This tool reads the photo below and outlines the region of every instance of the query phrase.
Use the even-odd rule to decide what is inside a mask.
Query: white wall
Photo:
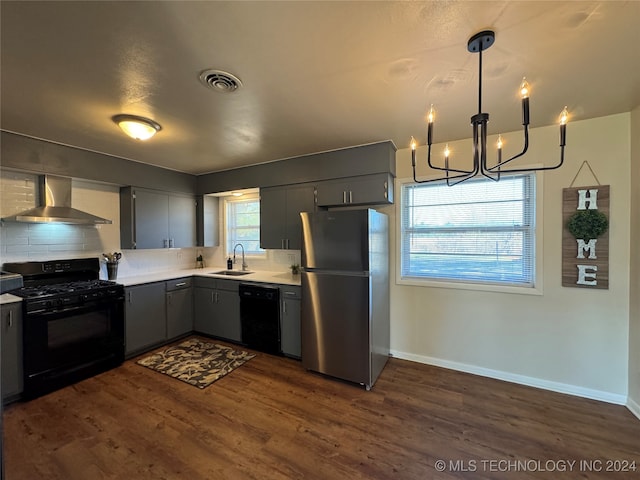
[[[543,229],[542,296],[399,285],[391,281],[391,347],[395,356],[444,366],[550,389],[623,404],[627,396],[629,330],[630,114],[621,114],[587,121],[571,122],[568,126],[565,165],[560,169],[543,174],[543,221],[537,227]],[[602,185],[611,185],[610,224],[610,280],[608,291],[561,287],[561,269],[562,189],[569,187],[583,160],[589,162]],[[555,163],[559,157],[558,126],[533,129],[530,133],[531,146],[524,163]],[[397,154],[398,178],[411,177],[410,149],[400,149]],[[594,185],[595,181],[584,168],[574,186]],[[469,140],[449,144],[458,152],[470,153]],[[521,144],[519,133],[504,135],[509,144]],[[393,218],[391,224],[398,229],[395,207],[383,209]],[[398,254],[393,234],[391,265],[396,266]],[[417,151],[420,164],[427,162],[423,148]],[[434,152],[441,152],[444,145],[434,145]],[[426,165],[418,173],[426,173]]]
[[[631,259],[630,284],[630,318],[629,341],[629,397],[627,405],[640,419],[640,248],[637,247],[640,243],[640,106],[631,113],[631,170],[630,181],[632,186],[631,203],[631,242],[630,255]]]

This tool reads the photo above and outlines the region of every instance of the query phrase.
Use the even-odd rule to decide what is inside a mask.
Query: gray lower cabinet
[[[317,205],[323,207],[349,205],[372,205],[393,203],[393,177],[389,174],[384,173],[380,174],[376,174],[318,182],[316,185],[317,201]]]
[[[22,350],[22,303],[5,304],[0,306],[1,330],[1,357],[0,361],[1,367],[1,382],[2,400],[6,399],[10,400],[18,396],[23,391]]]
[[[186,334],[192,331],[194,326],[193,315],[193,303],[192,278],[190,277],[165,282],[166,292],[167,337],[169,340]]]
[[[195,331],[239,343],[242,342],[240,312],[240,300],[238,291],[240,282],[232,280],[212,279],[196,277],[194,285],[194,306],[195,310],[194,323]]]
[[[285,186],[264,188],[260,189],[260,246],[264,249],[295,249],[300,250],[302,245],[302,232],[300,212],[315,210],[315,188],[313,184],[297,184]]]
[[[125,288],[126,347],[125,351],[127,355],[138,352],[163,342],[167,339],[167,320],[165,304],[165,281],[135,286]]]
[[[281,310],[281,314],[280,318],[281,326],[281,350],[284,355],[296,358],[301,358],[301,335],[300,324],[301,320],[300,316],[301,308],[301,287],[295,286],[280,286]]]
[[[121,235],[121,245],[123,249],[148,249],[192,247],[196,245],[196,202],[194,197],[172,194],[164,192],[132,187],[122,187],[120,191]]]

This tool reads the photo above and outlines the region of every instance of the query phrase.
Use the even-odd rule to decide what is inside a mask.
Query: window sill
[[[409,286],[415,286],[431,288],[441,288],[465,290],[482,291],[501,293],[528,295],[544,295],[541,286],[531,287],[523,287],[511,285],[480,284],[446,281],[440,281],[428,280],[415,277],[405,277],[397,276],[396,281],[396,285]]]

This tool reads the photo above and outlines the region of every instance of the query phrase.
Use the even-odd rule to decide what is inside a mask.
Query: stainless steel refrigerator
[[[389,277],[388,216],[371,209],[301,213],[303,234],[302,258],[302,302],[301,313],[302,365],[307,369],[341,379],[362,384],[369,390],[373,385],[387,362],[389,355]]]

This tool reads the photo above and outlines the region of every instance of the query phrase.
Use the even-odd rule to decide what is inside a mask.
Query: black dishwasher
[[[242,342],[249,348],[267,353],[281,355],[280,339],[279,302],[279,287],[242,283],[239,286],[241,320]]]

